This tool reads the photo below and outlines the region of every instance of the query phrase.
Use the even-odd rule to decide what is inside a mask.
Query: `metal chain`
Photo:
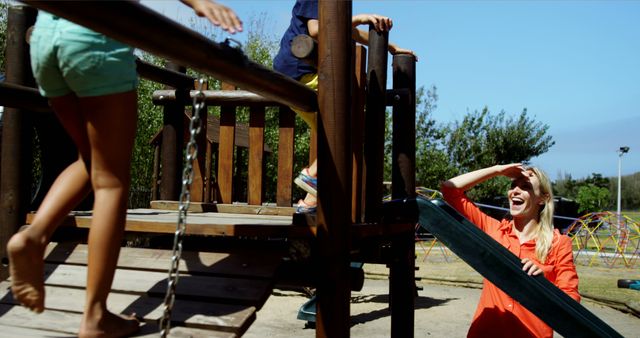
[[[197,157],[198,153],[196,138],[200,132],[202,125],[200,114],[205,105],[205,96],[203,91],[205,80],[201,78],[198,81],[198,88],[193,100],[193,114],[189,126],[190,136],[185,151],[185,165],[182,177],[182,187],[180,196],[178,218],[174,239],[170,270],[168,272],[168,280],[167,291],[164,300],[164,311],[163,316],[160,320],[160,337],[165,338],[169,335],[171,323],[171,314],[175,300],[175,292],[179,277],[179,267],[182,251],[182,244],[186,228],[187,212],[190,205],[190,190],[194,175],[193,168],[193,164]]]

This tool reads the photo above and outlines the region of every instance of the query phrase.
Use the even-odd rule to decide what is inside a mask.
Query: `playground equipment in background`
[[[637,267],[640,256],[640,223],[624,215],[618,216],[615,212],[607,212],[588,213],[576,220],[567,230],[567,235],[573,238],[574,248],[574,261],[584,265],[593,266],[599,261],[607,267],[622,266],[629,268]]]
[[[628,288],[634,290],[640,291],[640,280],[624,279],[619,279],[617,283],[619,289],[620,288]]]

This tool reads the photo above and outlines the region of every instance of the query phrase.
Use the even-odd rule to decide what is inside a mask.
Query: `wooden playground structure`
[[[393,199],[415,197],[415,57],[401,54],[393,58],[393,88],[387,90],[388,36],[371,31],[368,51],[351,40],[351,1],[320,1],[319,10],[322,29],[318,43],[318,71],[321,84],[317,93],[289,78],[248,60],[242,51],[224,43],[217,44],[135,2],[70,2],[24,1],[30,5],[94,29],[130,45],[172,61],[165,70],[139,61],[139,75],[172,88],[154,93],[154,103],[163,106],[162,146],[157,149],[158,199],[147,209],[129,210],[126,223],[127,233],[168,234],[176,233],[177,209],[182,170],[185,106],[191,105],[195,79],[186,75],[181,65],[193,68],[224,82],[223,91],[204,90],[206,106],[221,106],[217,153],[214,166],[210,149],[194,163],[195,176],[191,193],[191,204],[173,314],[171,336],[234,337],[243,335],[276,285],[281,284],[317,287],[316,332],[317,337],[348,337],[350,325],[349,293],[362,285],[362,271],[351,268],[350,261],[385,264],[390,268],[390,337],[413,337],[414,329],[415,264],[414,237],[416,218],[385,212],[382,202],[385,109],[393,105]],[[24,6],[10,7],[7,52],[7,82],[0,86],[0,104],[6,106],[2,147],[0,234],[3,260],[2,281],[8,278],[5,245],[12,234],[29,221],[52,180],[75,157],[75,150],[37,90],[29,68],[25,31],[35,20],[36,9]],[[46,311],[36,317],[15,303],[5,280],[0,306],[0,331],[16,336],[74,335],[81,319],[87,245],[82,244],[91,218],[91,212],[75,212],[66,219],[47,250],[45,271]],[[112,311],[137,314],[144,323],[140,336],[156,336],[167,284],[166,273],[170,266],[171,250],[122,248],[110,299]],[[316,217],[293,217],[292,199],[294,114],[289,107],[318,112],[317,154],[319,166],[319,207]],[[276,206],[265,205],[263,198],[264,114],[268,105],[280,108]],[[237,107],[250,106],[247,201],[233,204],[233,174]],[[42,164],[40,188],[31,194],[32,149],[33,129],[37,130]],[[208,147],[206,127],[197,140],[200,150]],[[200,117],[206,122],[206,109]]]

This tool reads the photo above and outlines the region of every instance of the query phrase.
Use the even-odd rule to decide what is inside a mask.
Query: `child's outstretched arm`
[[[363,31],[356,28],[358,25],[367,24],[373,24],[375,29],[380,32],[388,31],[392,28],[393,24],[392,20],[387,17],[375,14],[359,14],[352,17],[352,38],[357,42],[366,45],[369,43],[369,34],[367,31]],[[401,48],[394,44],[389,42],[388,48],[390,53],[394,55],[397,54],[407,54],[412,55],[418,60],[417,55],[411,50]],[[315,19],[307,20],[307,26],[310,36],[315,39],[318,37],[319,21]]]
[[[352,17],[352,24],[353,30],[352,35],[354,40],[364,45],[368,45],[369,39],[369,32],[361,30],[355,28],[359,25],[366,24],[372,24],[375,30],[379,32],[390,31],[393,26],[393,21],[387,17],[375,14],[359,14]],[[411,50],[402,48],[391,42],[389,42],[388,47],[389,51],[392,55],[401,54],[407,54],[412,55],[418,60],[417,55]]]
[[[185,4],[191,7],[198,16],[207,18],[212,23],[217,26],[219,26],[226,31],[232,34],[243,30],[242,22],[231,8],[227,7],[212,0],[180,0]]]

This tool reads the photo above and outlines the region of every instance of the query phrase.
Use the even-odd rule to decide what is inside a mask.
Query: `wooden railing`
[[[342,337],[349,333],[349,272],[351,229],[364,229],[363,233],[382,234],[389,225],[382,223],[382,181],[385,109],[389,105],[394,105],[394,142],[405,143],[393,147],[393,176],[394,198],[410,196],[413,190],[411,180],[414,163],[411,151],[412,119],[415,109],[413,93],[415,77],[411,67],[403,67],[401,57],[394,64],[394,91],[386,90],[387,35],[370,30],[370,45],[367,58],[362,48],[354,50],[351,35],[351,1],[319,1],[321,31],[319,36],[318,71],[321,84],[318,94],[296,81],[248,60],[241,51],[228,45],[215,43],[133,1],[103,2],[64,1],[56,2],[27,0],[29,4],[83,25],[151,53],[191,67],[226,83],[247,90],[256,94],[209,92],[210,104],[221,104],[221,112],[217,175],[220,202],[231,201],[234,136],[236,126],[235,107],[245,105],[250,107],[250,175],[248,204],[261,204],[261,157],[263,146],[264,107],[273,104],[309,111],[319,111],[317,140],[319,205],[316,228],[317,247],[313,261],[318,272],[318,305],[317,336]],[[31,116],[12,112],[5,117],[5,128],[9,123],[14,134],[8,138],[3,134],[3,162],[7,148],[14,147],[7,158],[15,163],[2,169],[2,239],[6,240],[16,231],[23,220],[24,204],[11,194],[26,194],[29,190],[22,188],[30,171],[25,159],[31,152],[23,138],[30,140],[25,121]],[[149,72],[150,77],[162,77],[171,87],[175,97],[167,96],[156,101],[173,100],[172,104],[165,105],[163,137],[161,195],[176,196],[175,183],[180,174],[177,163],[181,163],[184,103],[193,87],[193,79],[184,76],[178,67],[169,72],[158,70],[145,64],[140,67]],[[409,239],[394,249],[399,258],[391,264],[391,291],[393,295],[391,337],[410,337],[413,333],[413,236],[405,236]],[[290,204],[293,175],[293,112],[284,109],[280,115],[278,182],[277,204]],[[10,83],[33,87],[33,80],[28,77],[26,45],[20,41],[34,17],[25,16],[14,33],[11,59],[23,64],[11,67],[13,74],[7,74]],[[206,174],[201,187],[203,202],[212,189],[207,187]],[[205,163],[198,163],[201,172],[210,172]],[[406,77],[405,84],[395,87],[395,81]],[[397,120],[395,114],[409,114]],[[113,18],[117,18],[118,24],[113,26]],[[416,61],[409,56],[407,63]]]

